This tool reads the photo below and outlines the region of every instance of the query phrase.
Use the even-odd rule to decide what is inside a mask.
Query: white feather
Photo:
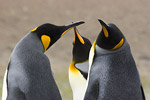
[[[88,75],[87,79],[86,88],[87,89],[89,81],[89,77],[91,68],[93,62],[94,54],[95,56],[95,51],[96,39],[92,46],[90,50],[89,57],[89,66]]]
[[[84,78],[80,72],[80,71],[77,70],[76,72],[72,72],[69,68],[69,80],[73,93],[73,100],[83,100],[85,94],[86,86],[86,82],[87,82],[85,78]]]
[[[7,96],[7,79],[6,81],[7,77],[7,71],[8,73],[7,68],[4,75],[3,83],[2,94],[2,100],[6,100]]]

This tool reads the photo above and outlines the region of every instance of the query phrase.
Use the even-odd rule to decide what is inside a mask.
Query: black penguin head
[[[108,24],[108,25],[103,22],[103,21],[99,19],[99,21],[102,26],[102,30],[99,35],[96,41],[96,44],[100,47],[104,49],[111,50],[115,50],[120,48],[123,44],[125,40],[125,39],[122,33],[118,28],[116,25],[112,24]]]
[[[92,46],[90,41],[86,38],[80,35],[76,27],[74,27],[74,35],[75,33],[73,44],[73,62],[74,60],[76,64],[77,63],[83,62],[87,60],[88,60],[89,56],[89,52],[91,47]]]
[[[62,26],[58,26],[48,23],[44,24],[36,28],[31,31],[32,33],[37,34],[37,35],[41,41],[44,47],[45,51],[51,46],[61,37],[67,32],[75,26],[77,26],[84,23],[85,22],[82,21],[74,23],[67,25]]]

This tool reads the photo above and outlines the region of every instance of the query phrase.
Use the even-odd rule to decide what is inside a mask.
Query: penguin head
[[[109,50],[115,50],[120,48],[123,44],[125,40],[125,38],[122,33],[116,25],[112,24],[111,23],[107,25],[108,24],[106,24],[100,19],[98,19],[102,27],[102,30],[99,35],[96,41],[96,44],[101,48]]]
[[[37,27],[30,32],[36,34],[37,34],[37,35],[41,41],[43,45],[45,51],[50,47],[61,37],[67,32],[74,27],[84,23],[85,22],[81,21],[79,22],[73,23],[68,25],[60,26],[55,25],[53,24],[47,23],[43,24],[38,27]]]
[[[92,46],[90,41],[86,38],[80,35],[76,27],[74,27],[74,34],[73,49],[73,61],[76,63],[80,63],[88,60],[89,56],[89,52],[91,47]]]

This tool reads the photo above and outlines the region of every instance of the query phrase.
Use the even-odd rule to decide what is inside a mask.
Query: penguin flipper
[[[146,100],[145,97],[144,91],[142,86],[141,84],[141,89],[143,100]]]
[[[87,60],[86,62],[75,64],[75,66],[80,72],[87,81],[87,79],[88,75],[89,63]]]

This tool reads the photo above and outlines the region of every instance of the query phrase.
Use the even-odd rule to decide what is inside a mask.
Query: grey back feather
[[[14,50],[10,59],[10,65],[8,71],[8,78],[7,76],[8,84],[8,95],[7,100],[61,100],[61,97],[57,87],[51,71],[50,64],[48,57],[44,54],[43,55],[44,50],[43,46],[41,42],[37,36],[33,33],[29,33],[31,34],[27,34],[17,45]]]
[[[131,53],[129,46],[127,42],[125,42],[125,44],[121,48],[116,51],[108,51],[103,50],[97,46],[95,49],[95,57],[94,57],[92,66],[90,71],[88,87],[86,92],[84,100],[144,100],[142,96],[141,85],[139,74],[134,60]]]

